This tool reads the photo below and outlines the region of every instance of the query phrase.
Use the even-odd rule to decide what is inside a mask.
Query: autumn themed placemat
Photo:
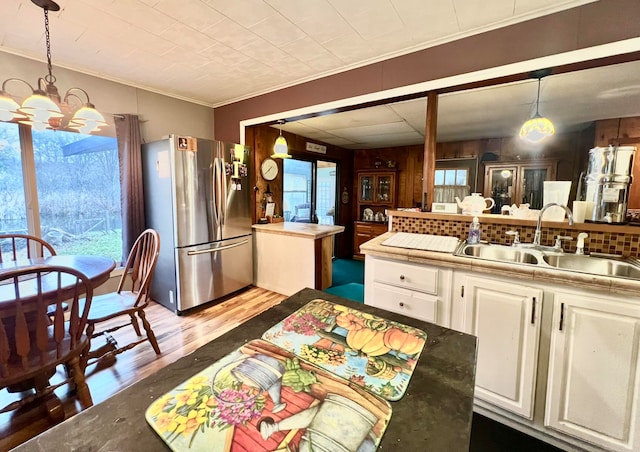
[[[265,341],[255,340],[246,344],[181,384],[152,403],[145,413],[146,420],[173,451],[271,451],[292,452],[329,451],[372,452],[376,450],[391,417],[391,408],[388,402],[368,392],[359,386],[301,360],[291,353]]]
[[[293,351],[297,356],[332,373],[362,386],[373,393],[391,401],[397,401],[404,395],[417,361],[426,342],[426,335],[424,331],[321,299],[314,299],[263,334],[262,338],[287,350]]]

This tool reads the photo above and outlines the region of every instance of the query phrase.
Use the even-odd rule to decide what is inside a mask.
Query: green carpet
[[[333,286],[324,290],[326,292],[334,295],[343,297],[356,302],[364,303],[364,285],[359,283],[349,283],[343,285],[337,286]]]
[[[364,302],[364,262],[355,260],[345,259],[337,259],[333,262],[332,269],[332,286],[324,291],[328,293],[362,303]]]
[[[350,259],[337,259],[333,261],[332,268],[332,287],[338,286],[350,283],[364,283],[364,262]]]

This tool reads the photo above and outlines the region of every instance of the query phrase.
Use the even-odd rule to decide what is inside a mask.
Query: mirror
[[[479,163],[477,190],[484,191],[485,166],[489,163],[548,160],[557,159],[556,176],[557,180],[572,180],[572,200],[574,196],[581,170],[585,168],[588,151],[596,145],[606,145],[617,140],[629,141],[640,135],[640,60],[546,76],[541,80],[539,112],[553,120],[557,134],[544,141],[541,146],[528,145],[517,138],[518,131],[523,122],[534,114],[537,91],[537,81],[532,79],[439,95],[437,136],[438,148],[437,159],[466,158],[477,158]],[[426,98],[410,100],[299,120],[285,125],[287,131],[348,149],[374,149],[423,144],[426,112]],[[629,207],[640,206],[640,192],[635,195],[638,200],[630,201],[634,194],[632,188]]]

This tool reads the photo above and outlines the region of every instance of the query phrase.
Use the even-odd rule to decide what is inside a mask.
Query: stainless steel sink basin
[[[486,244],[462,244],[455,253],[459,256],[464,256],[500,262],[530,264],[537,265],[540,261],[539,257],[535,254],[526,250],[509,246]]]
[[[577,272],[603,276],[635,279],[640,280],[640,259],[626,258],[610,258],[585,255],[565,254],[548,247],[527,248],[526,245],[519,247],[482,243],[473,245],[461,243],[453,254],[457,256],[473,258],[505,263],[526,264],[543,268],[555,268],[560,270]]]
[[[568,270],[605,276],[640,279],[640,267],[635,261],[621,258],[619,259],[612,259],[595,257],[580,255],[557,254],[553,255],[544,255],[543,259],[546,264],[559,269]]]

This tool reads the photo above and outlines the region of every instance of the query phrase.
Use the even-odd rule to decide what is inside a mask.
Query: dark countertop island
[[[164,442],[145,421],[145,411],[152,402],[190,377],[251,340],[260,338],[265,331],[313,299],[320,298],[422,329],[427,332],[427,341],[404,397],[396,402],[391,402],[393,413],[388,427],[381,441],[380,449],[447,451],[468,450],[471,429],[476,356],[476,337],[351,301],[312,289],[304,289],[275,306],[152,375],[125,389],[109,399],[86,410],[19,446],[15,451],[148,451],[169,450]]]

